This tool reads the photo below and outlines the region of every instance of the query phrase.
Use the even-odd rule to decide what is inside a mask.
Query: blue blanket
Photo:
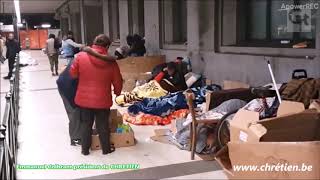
[[[140,102],[138,102],[129,107],[128,110],[129,114],[136,115],[140,112],[153,115],[164,117],[175,111],[182,109],[187,109],[188,107],[186,99],[183,93],[184,92],[176,92],[178,93],[173,93],[163,97],[156,99],[147,98]],[[195,105],[205,102],[205,95],[207,90],[214,91],[221,90],[220,86],[214,85],[209,85],[211,86],[206,86],[199,88],[193,88],[192,90],[195,95]]]

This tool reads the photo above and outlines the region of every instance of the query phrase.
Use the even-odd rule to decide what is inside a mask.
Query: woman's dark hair
[[[50,34],[49,37],[50,40],[52,38],[55,39],[55,35],[54,34]]]
[[[111,42],[111,41],[108,36],[104,35],[105,34],[101,34],[97,36],[96,37],[93,44],[99,46],[106,47],[110,46]]]
[[[68,31],[67,36],[73,36],[73,32],[72,31]]]
[[[132,46],[134,42],[134,39],[132,35],[128,35],[126,39],[127,40],[127,44],[130,46]]]

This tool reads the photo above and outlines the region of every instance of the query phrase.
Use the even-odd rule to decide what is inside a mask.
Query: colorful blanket
[[[123,119],[128,122],[132,124],[139,125],[166,125],[171,124],[171,121],[176,119],[185,118],[187,115],[189,111],[186,109],[180,109],[182,110],[175,111],[168,115],[169,116],[163,117],[148,114],[140,113],[135,116],[129,115],[131,114],[126,113],[123,115]]]

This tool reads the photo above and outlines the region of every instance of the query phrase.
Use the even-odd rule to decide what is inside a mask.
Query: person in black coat
[[[130,35],[127,36],[127,44],[128,44],[130,48],[127,54],[128,56],[132,56],[136,57],[140,56],[144,56],[146,52],[145,44],[145,40],[140,36],[137,34],[136,34],[132,36]]]
[[[14,34],[10,33],[7,41],[6,42],[7,51],[6,53],[6,57],[8,60],[9,71],[8,75],[3,79],[10,79],[12,75],[14,67],[15,60],[17,53],[18,53],[22,50],[21,49],[20,45],[18,41],[14,39]]]

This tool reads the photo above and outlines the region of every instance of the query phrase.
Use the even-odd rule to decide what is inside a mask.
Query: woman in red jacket
[[[117,62],[110,62],[102,61],[84,52],[80,52],[74,61],[69,72],[73,78],[78,78],[79,80],[77,91],[75,99],[75,103],[80,107],[81,115],[80,121],[81,119],[82,134],[81,138],[82,142],[82,155],[88,155],[91,144],[92,127],[95,119],[98,132],[102,148],[103,154],[107,154],[114,151],[114,147],[110,146],[110,137],[109,123],[108,121],[111,107],[113,102],[112,99],[112,93],[111,86],[113,85],[115,95],[120,95],[122,88],[122,78]],[[112,43],[106,35],[98,35],[95,39],[92,48],[95,51],[103,55],[107,55],[108,46]]]

